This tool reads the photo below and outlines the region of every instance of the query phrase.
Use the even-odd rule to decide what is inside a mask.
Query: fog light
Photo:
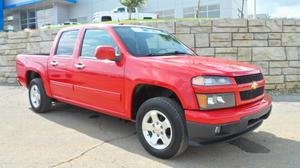
[[[221,132],[221,127],[219,126],[218,125],[215,129],[215,134],[220,134]]]
[[[235,106],[235,98],[234,93],[225,93],[221,94],[197,94],[197,98],[198,102],[199,105],[201,110],[206,110],[217,109],[233,107]]]

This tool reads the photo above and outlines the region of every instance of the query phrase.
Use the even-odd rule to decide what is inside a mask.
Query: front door
[[[75,60],[74,64],[75,68],[74,73],[74,94],[77,101],[91,108],[99,111],[117,115],[124,115],[123,111],[124,107],[123,105],[124,101],[124,67],[122,61],[118,62],[107,60],[100,60],[96,59],[95,55],[95,51],[97,47],[101,45],[112,46],[117,49],[117,46],[110,34],[106,30],[98,29],[87,29],[83,36],[82,47],[78,59]]]
[[[54,98],[66,100],[72,100],[74,97],[73,90],[73,86],[72,82],[74,65],[73,60],[73,53],[76,41],[78,34],[78,30],[69,30],[71,31],[66,31],[62,33],[58,42],[57,48],[55,54],[51,57],[49,58],[48,65],[48,74],[50,85],[51,91],[53,95]]]

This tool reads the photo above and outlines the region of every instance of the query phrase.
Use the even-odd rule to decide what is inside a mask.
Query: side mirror
[[[117,55],[114,48],[111,46],[98,46],[96,49],[95,54],[96,58],[102,60],[110,60],[118,62],[120,61],[120,56],[117,56]]]

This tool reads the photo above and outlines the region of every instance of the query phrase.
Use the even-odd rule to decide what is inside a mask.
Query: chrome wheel
[[[152,147],[156,149],[160,150],[164,149],[170,145],[172,138],[172,127],[170,122],[166,116],[161,112],[157,110],[152,110],[148,112],[147,112],[144,117],[142,121],[142,129],[143,135],[148,144]]]
[[[37,85],[32,85],[31,89],[30,90],[30,99],[32,104],[34,108],[39,108],[39,107],[41,103],[41,96],[40,91]]]

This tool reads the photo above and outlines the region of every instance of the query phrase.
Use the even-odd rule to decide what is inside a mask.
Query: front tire
[[[35,78],[30,82],[29,89],[29,99],[32,109],[37,113],[44,113],[49,111],[51,107],[52,103],[51,98],[48,97],[43,86],[43,83],[41,79],[39,78]]]
[[[157,98],[152,98],[143,103],[139,109],[137,115],[136,123],[136,127],[139,139],[144,148],[151,154],[159,158],[168,159],[172,157],[177,156],[184,152],[187,148],[188,144],[188,139],[185,120],[184,116],[184,112],[180,105],[172,99],[164,97],[155,97]]]

